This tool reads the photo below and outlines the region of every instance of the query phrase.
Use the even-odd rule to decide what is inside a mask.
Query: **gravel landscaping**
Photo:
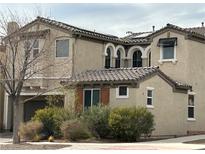
[[[60,149],[65,147],[69,147],[69,145],[55,144],[28,144],[24,143],[22,144],[4,144],[0,145],[0,150],[55,150]]]

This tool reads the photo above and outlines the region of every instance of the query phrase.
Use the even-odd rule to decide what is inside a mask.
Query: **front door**
[[[85,89],[84,92],[84,109],[86,109],[95,105],[98,105],[100,102],[100,90],[98,89]]]

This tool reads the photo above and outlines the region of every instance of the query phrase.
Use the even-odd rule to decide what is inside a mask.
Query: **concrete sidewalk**
[[[205,145],[196,144],[192,144],[174,143],[145,143],[140,142],[142,143],[111,143],[107,144],[99,143],[70,143],[71,146],[60,149],[62,150],[194,150],[205,149]]]
[[[107,150],[188,150],[205,149],[205,144],[186,144],[182,142],[185,142],[197,140],[205,139],[205,135],[195,135],[193,136],[189,136],[176,138],[160,140],[156,141],[145,142],[129,143],[70,143],[71,146],[70,147],[62,148],[65,150]]]
[[[0,133],[0,144],[5,143],[13,142],[12,141],[12,133],[11,132],[8,132],[4,133]]]
[[[148,142],[146,143],[180,143],[192,141],[197,140],[205,139],[205,135],[191,135],[193,136],[188,136],[175,138],[160,140]]]
[[[187,142],[189,141],[205,139],[205,135],[196,135],[194,136],[190,136],[175,138],[162,140],[146,142],[128,143],[74,143],[66,142],[68,143],[44,142],[27,142],[30,144],[56,144],[60,144],[67,145],[69,146],[61,149],[62,150],[186,150],[201,149],[205,149],[205,144],[186,144],[182,142]],[[0,144],[12,144],[12,134],[4,135],[1,136],[1,133],[0,136]]]

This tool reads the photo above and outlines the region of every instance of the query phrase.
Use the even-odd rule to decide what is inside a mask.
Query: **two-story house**
[[[204,27],[192,28],[182,28],[169,24],[160,30],[140,33],[132,33],[124,38],[120,38],[112,35],[103,34],[83,29],[64,23],[49,19],[38,17],[37,19],[26,25],[18,30],[23,36],[32,35],[39,35],[38,44],[34,49],[41,51],[41,47],[46,49],[46,55],[40,65],[52,65],[36,76],[29,79],[24,85],[23,91],[21,95],[22,100],[35,96],[40,92],[45,94],[22,104],[21,119],[26,121],[30,119],[36,109],[45,107],[45,95],[61,95],[64,99],[64,106],[75,105],[77,110],[82,110],[87,107],[100,103],[106,104],[111,107],[124,106],[145,106],[154,114],[156,123],[154,135],[184,135],[188,132],[201,132],[205,131],[205,113],[204,92],[205,84],[202,82],[205,77],[203,72],[204,66],[203,62],[205,45]],[[11,105],[8,97],[5,93],[4,104],[4,125],[7,130],[12,126],[12,120],[10,112]],[[69,88],[66,93],[56,90],[51,90],[62,85]]]

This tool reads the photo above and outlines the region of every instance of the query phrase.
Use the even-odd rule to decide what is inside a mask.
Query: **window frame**
[[[176,45],[174,45],[174,48],[173,55],[174,53],[173,58],[168,59],[164,59],[163,56],[163,50],[164,46],[162,45],[160,45],[160,58],[159,62],[160,64],[164,62],[169,62],[176,63],[177,61],[176,55],[177,57],[176,52]]]
[[[61,38],[56,38],[55,41],[55,58],[58,59],[65,59],[70,57],[70,38],[66,37],[59,37]],[[62,41],[63,40],[68,40],[68,45],[69,43],[68,50],[68,56],[64,57],[57,57],[57,41]]]
[[[99,88],[84,88],[83,91],[83,111],[85,111],[85,92],[86,90],[90,90],[91,92],[91,104],[90,108],[92,109],[93,103],[93,91],[95,90],[99,90],[99,100],[101,100],[101,89]],[[99,103],[101,103],[100,101]]]
[[[195,115],[195,94],[197,93],[192,92],[188,92],[188,99],[187,112],[187,120],[190,121],[195,121],[196,120]],[[189,95],[193,96],[194,98],[193,105],[189,105]],[[193,117],[189,117],[189,108],[193,108]]]
[[[126,85],[119,85],[116,89],[116,98],[129,98],[129,87]],[[125,95],[119,95],[120,86],[121,87],[127,87],[127,94]]]
[[[154,98],[154,87],[147,87],[146,89],[146,107],[149,108],[154,108],[154,104],[153,106],[154,100],[153,102]],[[152,92],[152,96],[150,96],[152,97],[148,96],[148,91],[151,91]],[[151,105],[147,103],[149,102],[147,100],[150,99],[152,100],[151,103],[152,101]]]
[[[38,55],[40,52],[40,41],[41,40],[37,39],[33,41],[38,41],[38,47],[36,47],[38,48],[34,47],[34,43],[33,42],[32,51],[32,59],[37,57],[34,56],[34,50],[38,50]]]
[[[132,67],[143,67],[143,65],[142,52],[139,50],[137,50],[133,52],[132,57]],[[138,51],[141,55],[140,60],[141,58],[141,66],[134,66],[134,62],[135,61],[137,65],[139,63],[139,59],[137,59],[138,57],[138,53],[137,53]],[[135,52],[136,54],[136,59],[134,61],[134,56]]]

